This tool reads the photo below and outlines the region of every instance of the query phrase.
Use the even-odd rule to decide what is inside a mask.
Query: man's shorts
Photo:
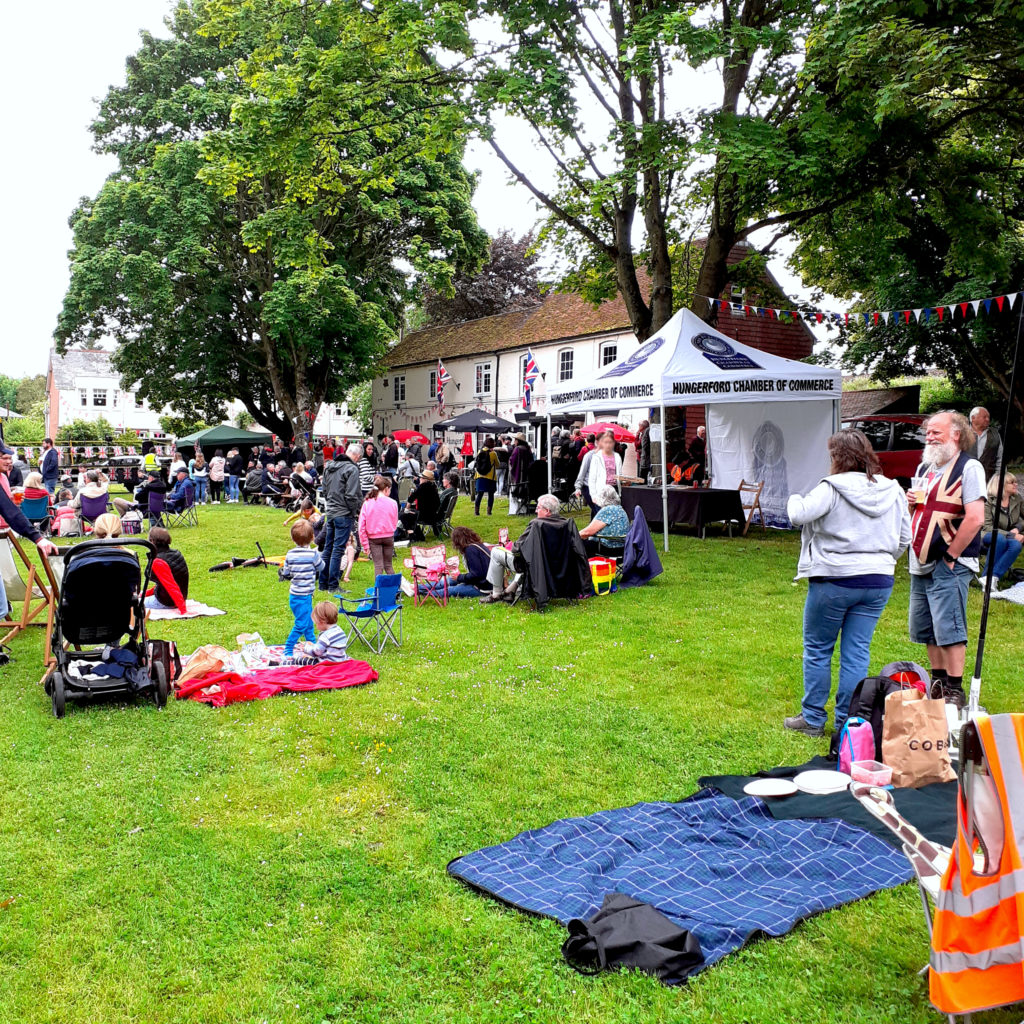
[[[969,581],[973,573],[959,562],[951,570],[945,562],[939,561],[931,573],[926,575],[911,574],[911,587],[909,609],[909,632],[911,642],[941,646],[942,647],[967,643],[966,608]]]

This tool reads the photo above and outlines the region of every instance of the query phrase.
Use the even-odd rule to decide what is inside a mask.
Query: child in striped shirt
[[[285,642],[284,657],[292,657],[296,642],[302,637],[311,642],[317,641],[312,616],[312,600],[318,573],[324,566],[322,555],[315,547],[310,547],[314,538],[314,530],[307,520],[301,519],[291,527],[291,537],[296,546],[286,554],[284,564],[279,570],[279,579],[290,579],[289,605],[294,617],[294,625]]]
[[[316,642],[308,652],[319,661],[338,662],[348,660],[347,649],[347,634],[338,624],[338,607],[330,602],[324,601],[317,604],[313,610],[313,621],[320,634]]]

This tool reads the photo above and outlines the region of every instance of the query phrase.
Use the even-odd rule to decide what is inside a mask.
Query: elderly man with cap
[[[350,534],[358,518],[363,498],[358,465],[363,455],[363,445],[352,442],[346,449],[336,448],[331,462],[325,465],[322,484],[322,491],[325,501],[324,525],[323,566],[318,583],[319,589],[326,592],[337,591],[342,560]]]
[[[113,497],[112,502],[119,515],[123,516],[127,512],[134,509],[148,510],[150,493],[166,494],[167,488],[158,469],[152,469],[147,472],[145,481],[135,490],[133,503],[119,497]]]
[[[991,416],[985,407],[976,407],[970,411],[970,424],[976,436],[975,446],[971,454],[981,463],[987,481],[1000,472],[1003,451],[999,432],[991,423]]]
[[[13,466],[14,450],[0,442],[0,532],[5,531],[8,527],[36,544],[42,557],[59,554],[59,550],[53,543],[43,537],[39,530],[27,519],[14,502],[10,492],[7,474]],[[6,619],[10,608],[2,578],[0,576],[0,619]]]
[[[194,486],[189,477],[187,468],[181,465],[175,472],[176,480],[171,490],[168,494],[166,504],[171,511],[178,512],[194,503]]]
[[[416,540],[423,539],[423,527],[436,525],[440,508],[440,497],[435,478],[435,473],[427,468],[421,474],[419,483],[410,494],[405,506],[399,517],[402,525]]]

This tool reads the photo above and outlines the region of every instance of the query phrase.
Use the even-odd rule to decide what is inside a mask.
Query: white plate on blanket
[[[748,795],[765,798],[770,797],[781,797],[791,795],[798,791],[797,787],[792,780],[780,778],[763,778],[753,780],[744,786],[743,791]]]
[[[802,792],[815,795],[822,795],[840,792],[848,787],[851,780],[850,776],[838,771],[828,770],[809,770],[798,774],[793,780],[797,788]]]

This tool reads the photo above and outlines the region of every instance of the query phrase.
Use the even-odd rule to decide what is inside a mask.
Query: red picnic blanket
[[[265,699],[285,691],[294,692],[341,688],[365,684],[376,680],[379,674],[366,661],[348,660],[343,662],[322,662],[312,665],[282,666],[254,671],[244,676],[230,672],[212,672],[188,681],[177,692],[177,699],[192,699],[217,707],[243,701]]]

